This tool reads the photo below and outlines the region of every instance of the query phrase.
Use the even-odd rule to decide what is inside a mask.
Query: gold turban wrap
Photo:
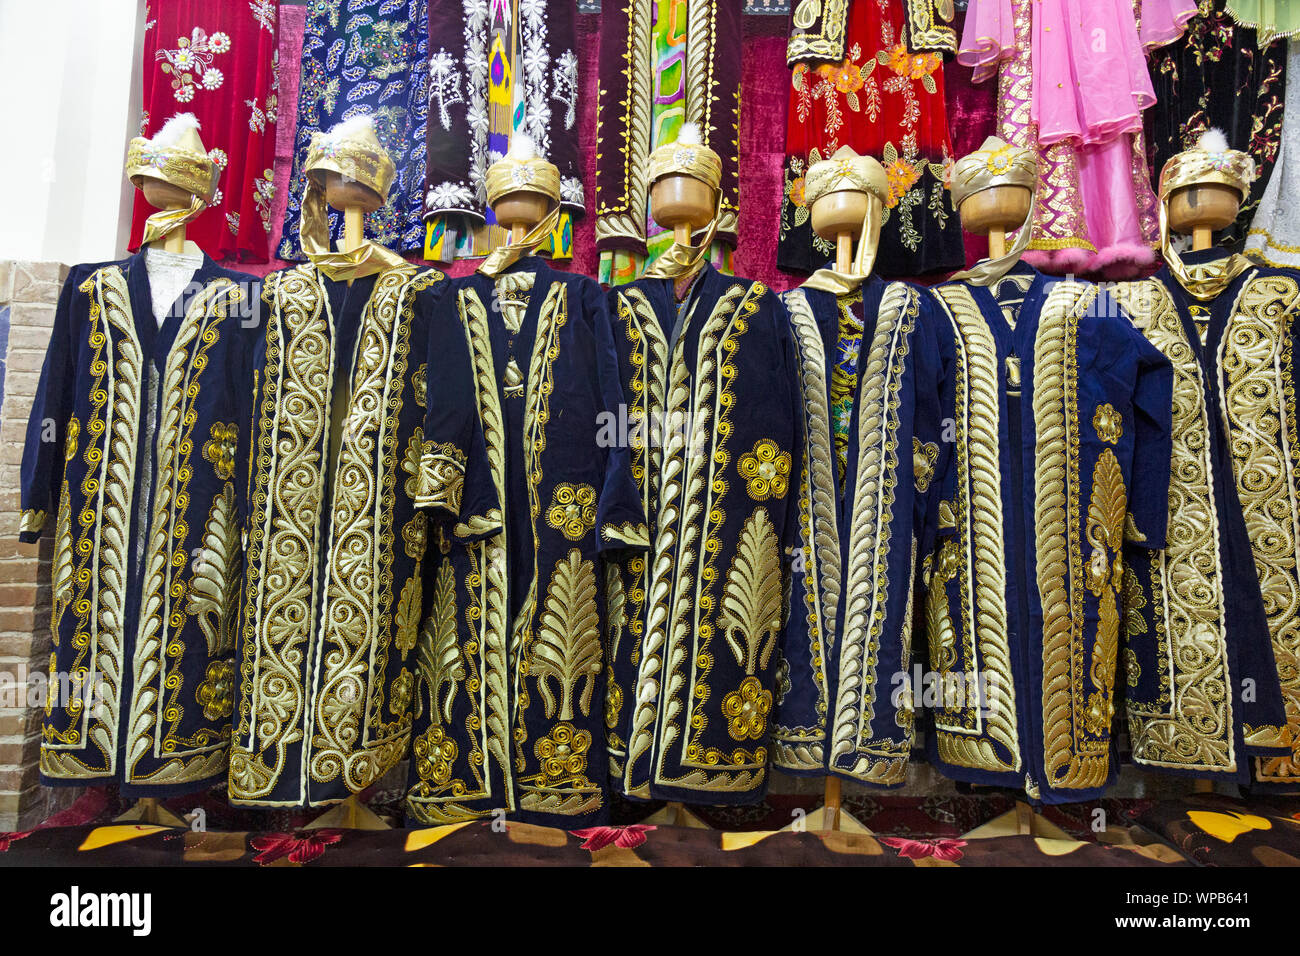
[[[484,175],[488,204],[493,207],[504,197],[517,192],[531,193],[547,198],[551,205],[550,211],[541,221],[535,224],[519,242],[510,242],[493,250],[476,271],[494,277],[534,250],[554,231],[560,215],[560,175],[557,167],[542,157],[537,156],[532,139],[525,134],[514,133],[506,155],[492,164]]]
[[[811,208],[816,202],[834,193],[844,191],[863,192],[876,201],[869,201],[851,273],[845,274],[833,268],[823,268],[814,273],[803,285],[843,295],[853,291],[871,274],[877,254],[883,207],[889,196],[889,187],[884,167],[873,157],[860,155],[846,144],[830,157],[812,164],[805,177],[805,194],[807,206]]]
[[[1168,204],[1173,193],[1185,186],[1219,184],[1236,189],[1244,202],[1256,177],[1255,162],[1247,153],[1229,148],[1225,137],[1220,131],[1211,129],[1201,135],[1196,146],[1175,155],[1166,163],[1161,173],[1159,185],[1160,208],[1159,213],[1160,240],[1162,253],[1171,273],[1190,294],[1203,301],[1213,299],[1237,276],[1250,267],[1250,262],[1239,254],[1190,267],[1186,265],[1172,244],[1168,219]]]
[[[721,183],[722,163],[717,153],[703,142],[697,124],[688,122],[682,125],[675,142],[662,144],[651,153],[647,162],[648,181],[651,187],[661,179],[671,175],[683,175],[699,180],[711,188],[715,194],[715,209],[701,242],[697,245],[675,242],[656,259],[644,273],[644,277],[676,279],[690,276],[701,267],[716,234],[722,199]]]
[[[330,250],[328,217],[325,193],[327,171],[337,173],[347,181],[358,183],[374,192],[381,204],[387,201],[388,192],[396,174],[395,164],[376,136],[372,117],[365,115],[344,120],[328,131],[314,133],[309,147],[305,169],[308,183],[303,199],[300,232],[301,245],[311,262],[333,280],[352,280],[402,265],[405,260],[396,253],[365,239],[356,249],[342,252]]]
[[[130,141],[125,173],[136,188],[142,188],[146,179],[153,178],[177,187],[194,196],[189,207],[155,212],[146,221],[142,243],[147,245],[197,217],[214,197],[219,173],[218,167],[209,157],[199,135],[199,123],[192,113],[175,115],[153,138],[135,137]]]
[[[949,178],[949,186],[954,204],[958,209],[965,200],[976,193],[1001,186],[1021,186],[1031,191],[1031,202],[1025,221],[1016,231],[1015,241],[1003,256],[981,262],[972,268],[952,275],[954,280],[965,280],[978,285],[990,286],[1007,273],[1019,260],[1029,243],[1033,229],[1038,179],[1038,160],[1030,150],[1012,146],[995,136],[989,136],[979,149],[958,160],[953,166]]]

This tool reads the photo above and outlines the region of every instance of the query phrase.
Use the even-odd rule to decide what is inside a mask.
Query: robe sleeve
[[[19,541],[32,544],[40,538],[48,513],[57,506],[62,475],[63,452],[69,418],[73,411],[75,399],[73,392],[75,381],[73,334],[75,297],[82,271],[78,269],[70,274],[61,291],[50,338],[27,428],[21,468],[21,512]]]
[[[805,445],[805,410],[800,370],[801,365],[792,322],[784,304],[779,296],[769,290],[765,296],[765,303],[774,324],[779,343],[778,362],[772,386],[781,390],[781,406],[788,409],[786,423],[773,423],[778,427],[782,424],[787,425],[787,439],[793,462],[799,465]],[[787,561],[792,561],[792,555],[802,550],[802,516],[800,512],[799,495],[798,467],[793,467],[787,485],[785,509],[780,548]]]
[[[1171,362],[1126,320],[1123,329],[1131,342],[1122,344],[1136,355],[1137,364],[1133,397],[1135,428],[1132,473],[1129,491],[1129,511],[1132,521],[1126,523],[1126,539],[1149,549],[1165,548],[1169,509],[1168,493],[1171,470],[1172,446],[1172,403],[1173,371]]]
[[[601,436],[618,435],[620,430],[601,427],[608,422],[617,423],[631,383],[625,380],[616,349],[608,300],[597,283],[584,283],[584,307],[591,315],[595,331],[596,369],[599,389],[597,419],[593,426],[604,457],[604,478],[597,511],[599,550],[648,549],[650,543],[647,518],[637,483],[632,473],[630,448],[626,442],[601,440]]]
[[[502,528],[502,506],[492,471],[482,414],[494,415],[499,430],[501,414],[495,389],[481,389],[461,312],[462,298],[470,289],[456,284],[432,299],[427,348],[426,391],[427,405],[417,507],[430,510],[432,519],[454,522],[453,535],[467,544],[497,534]]]
[[[918,555],[931,554],[939,529],[939,503],[944,498],[946,481],[953,457],[954,445],[948,423],[951,419],[951,411],[945,411],[945,396],[953,396],[953,384],[947,380],[956,372],[952,355],[945,355],[936,306],[930,294],[918,289],[919,315],[912,342],[913,370],[913,433],[916,440],[914,469],[915,493],[914,500],[914,530],[917,537]]]

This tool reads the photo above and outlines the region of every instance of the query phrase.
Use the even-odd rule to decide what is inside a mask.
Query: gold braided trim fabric
[[[396,168],[391,158],[379,142],[372,127],[366,127],[349,135],[340,136],[331,132],[319,132],[313,135],[308,153],[305,169],[310,180],[324,182],[323,172],[335,172],[349,181],[360,183],[375,192],[384,201],[396,175]]]
[[[508,155],[490,166],[485,177],[486,192],[489,205],[495,205],[500,198],[512,192],[529,192],[544,196],[558,203],[560,199],[560,175],[557,167],[548,161],[537,157],[521,160]]]
[[[177,144],[159,145],[152,140],[136,136],[130,142],[126,164],[126,176],[137,188],[142,187],[145,177],[161,180],[202,198],[206,202],[212,200],[220,171],[207,154]]]
[[[952,276],[952,280],[963,280],[975,285],[990,286],[999,280],[1018,262],[1030,243],[1038,195],[1037,191],[1039,180],[1037,158],[1031,150],[1011,146],[996,136],[989,136],[979,149],[969,154],[954,164],[949,184],[954,204],[958,209],[965,200],[976,193],[1003,186],[1020,186],[1031,190],[1031,202],[1024,222],[1016,231],[1015,239],[1004,255],[994,259],[985,260]]]
[[[650,154],[647,164],[648,184],[652,185],[665,176],[676,174],[687,175],[706,183],[715,190],[720,189],[722,165],[719,155],[707,145],[675,142],[659,146]]]

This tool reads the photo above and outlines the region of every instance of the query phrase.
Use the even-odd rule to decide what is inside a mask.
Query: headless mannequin
[[[1006,185],[983,190],[967,197],[958,210],[964,229],[973,234],[987,235],[989,244],[989,259],[997,259],[1007,253],[1007,233],[1022,227],[1029,213],[1032,200],[1032,192],[1024,186]],[[1016,834],[1059,839],[1072,839],[1059,828],[1045,819],[1025,801],[1017,799],[1016,807],[962,836],[967,839]]]
[[[1204,251],[1213,245],[1213,231],[1229,226],[1237,219],[1240,203],[1240,194],[1235,188],[1219,183],[1207,183],[1181,187],[1169,197],[1168,213],[1170,232],[1191,235],[1193,251]],[[1214,793],[1213,780],[1198,779],[1193,782],[1193,793]]]
[[[363,220],[365,214],[383,206],[383,198],[368,187],[346,179],[337,172],[325,171],[325,198],[329,205],[344,212],[344,235],[339,243],[340,251],[349,252],[359,247],[364,240]],[[369,830],[390,830],[389,825],[362,802],[359,794],[354,793],[307,825],[306,829],[333,828]],[[333,473],[342,430],[342,410],[347,407],[349,396],[336,394],[333,401],[330,444],[332,451],[328,475]]]
[[[675,242],[681,245],[690,245],[693,233],[706,227],[713,218],[716,210],[716,196],[712,187],[697,178],[684,174],[671,174],[660,178],[651,186],[650,195],[652,215],[656,223],[665,228],[672,230]],[[680,302],[691,285],[697,273],[682,277],[675,282],[675,296]]]
[[[534,227],[545,218],[550,209],[551,202],[549,198],[538,193],[529,191],[515,191],[502,196],[492,208],[498,223],[509,231],[509,242],[513,244],[521,242]]]
[[[146,267],[148,271],[155,319],[160,328],[174,304],[202,263],[202,252],[196,244],[187,240],[185,224],[172,229],[162,240],[150,245],[146,251]],[[185,190],[162,180],[146,177],[142,183],[141,190],[147,201],[156,208],[168,210],[189,209],[194,195]]]
[[[854,244],[859,238],[870,204],[879,201],[862,190],[838,190],[822,196],[811,207],[811,224],[816,234],[822,239],[834,242],[836,250],[835,271],[851,275],[854,264]],[[842,781],[838,776],[828,775],[825,780],[824,803],[820,811],[814,811],[805,822],[805,827],[833,830],[845,829],[856,832],[870,832],[853,817],[842,813]]]
[[[150,246],[146,251],[146,261],[154,306],[154,317],[160,327],[180,292],[193,276],[202,260],[199,246],[185,239],[186,227],[182,224],[167,234],[161,242]],[[189,829],[188,822],[162,806],[158,798],[140,798],[114,822],[148,824]],[[149,204],[160,209],[189,209],[194,195],[185,190],[159,179],[145,177],[140,188]],[[150,259],[156,250],[168,255]],[[159,262],[166,264],[159,269]]]

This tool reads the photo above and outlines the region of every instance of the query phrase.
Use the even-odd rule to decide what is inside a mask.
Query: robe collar
[[[140,250],[121,263],[125,275],[136,334],[144,354],[156,356],[168,354],[192,299],[199,289],[222,275],[224,271],[205,253],[192,278],[170,309],[160,327],[154,315],[152,291],[147,269],[146,256],[147,246],[142,246]]]

